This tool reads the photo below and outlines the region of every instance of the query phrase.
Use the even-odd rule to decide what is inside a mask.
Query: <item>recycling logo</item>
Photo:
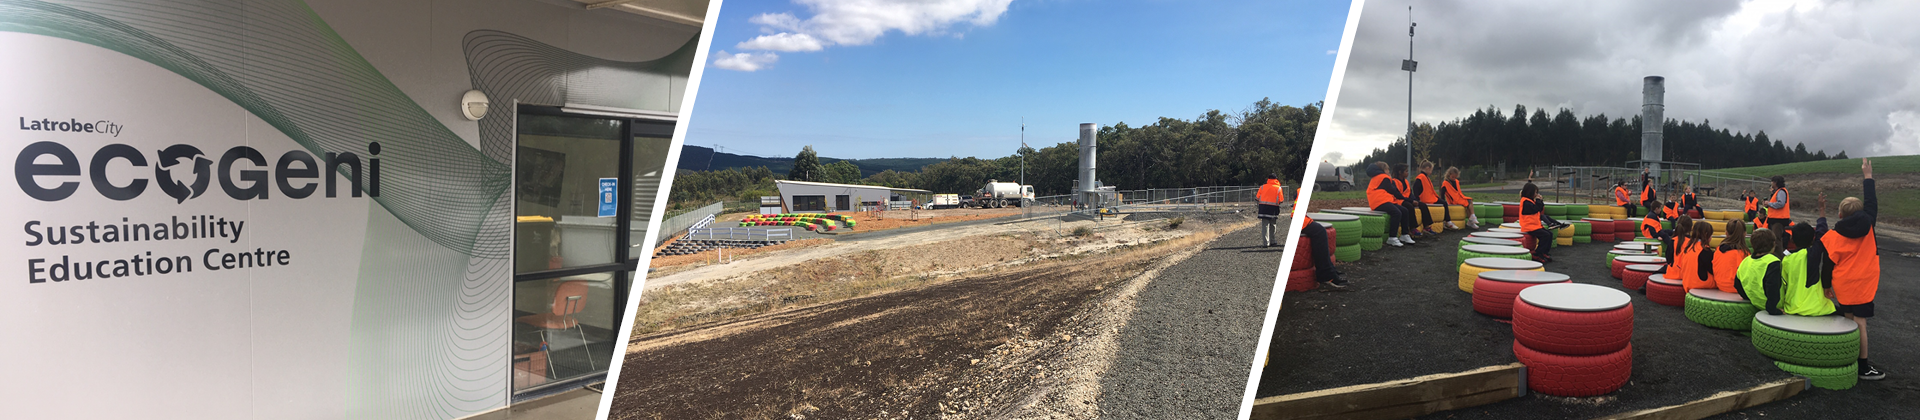
[[[190,198],[197,198],[205,192],[210,182],[209,174],[212,161],[206,158],[198,148],[188,145],[176,144],[158,152],[159,163],[155,165],[155,179],[161,190],[181,203]],[[182,174],[191,171],[191,178],[181,178]]]

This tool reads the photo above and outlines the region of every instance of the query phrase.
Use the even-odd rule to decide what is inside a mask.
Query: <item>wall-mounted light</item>
[[[469,90],[463,94],[460,103],[460,109],[465,118],[474,121],[481,119],[488,113],[489,101],[485,94],[478,90]]]

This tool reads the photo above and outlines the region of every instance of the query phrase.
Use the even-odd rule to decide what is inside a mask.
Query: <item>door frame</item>
[[[613,299],[616,337],[626,323],[625,314],[639,260],[632,255],[633,198],[635,161],[633,155],[636,145],[636,120],[670,121],[677,125],[677,119],[641,114],[623,115],[609,112],[582,113],[576,108],[522,104],[516,102],[514,108],[513,140],[515,153],[511,164],[512,178],[517,180],[519,172],[518,149],[520,133],[518,119],[521,115],[536,115],[620,121],[619,158],[617,179],[623,190],[616,197],[616,206],[613,262],[607,263],[512,274],[512,283],[539,281],[586,274],[611,273],[613,277]],[[507,384],[510,401],[522,395],[534,394],[558,387],[577,385],[581,379],[592,378],[607,371],[601,371],[560,379],[519,390],[514,389],[511,379]],[[509,189],[513,215],[518,215],[517,186]],[[517,255],[517,231],[510,234],[511,249],[508,255]],[[607,364],[610,370],[613,355],[622,353],[620,344],[615,342]],[[513,288],[509,287],[509,302],[514,301]],[[512,358],[510,354],[508,368],[511,374]]]

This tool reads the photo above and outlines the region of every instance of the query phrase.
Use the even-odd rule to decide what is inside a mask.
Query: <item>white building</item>
[[[784,212],[797,213],[824,213],[848,211],[857,211],[864,207],[877,207],[908,194],[920,195],[932,193],[928,190],[893,188],[879,186],[779,180],[775,182],[785,208]]]

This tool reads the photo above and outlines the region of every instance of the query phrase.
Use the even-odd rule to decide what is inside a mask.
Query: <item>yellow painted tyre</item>
[[[1565,228],[1559,229],[1556,232],[1556,236],[1559,238],[1571,240],[1570,239],[1575,236],[1576,229],[1570,226]]]
[[[1556,238],[1555,242],[1557,246],[1570,246],[1574,245],[1574,238],[1570,236],[1566,237],[1562,237]]]
[[[1473,285],[1479,274],[1490,271],[1506,270],[1505,269],[1487,268],[1480,267],[1469,264],[1463,263],[1458,268],[1459,273],[1457,283],[1458,288],[1464,292],[1473,293]],[[1544,271],[1543,266],[1524,270],[1525,271]]]
[[[1709,243],[1710,247],[1719,247],[1723,243],[1725,239],[1725,235],[1716,235],[1711,238]]]
[[[1426,227],[1435,232],[1440,232],[1444,231],[1445,226],[1444,222],[1436,222]]]
[[[1467,210],[1464,206],[1456,205],[1447,205],[1446,208],[1447,215],[1452,216],[1446,221],[1453,222],[1463,222],[1468,217]]]

